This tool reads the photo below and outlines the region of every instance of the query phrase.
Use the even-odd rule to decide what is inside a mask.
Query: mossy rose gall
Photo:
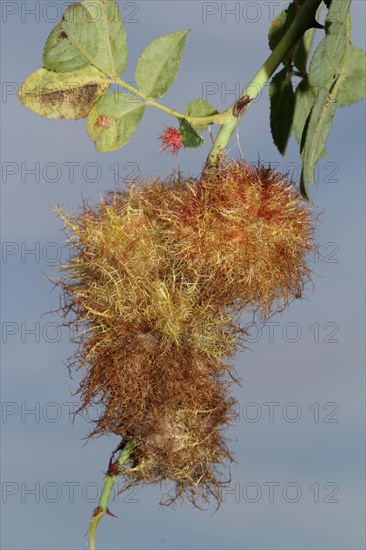
[[[95,403],[103,404],[103,412],[96,421],[92,435],[113,433],[134,444],[130,466],[124,472],[127,485],[143,482],[172,481],[176,490],[167,497],[168,502],[185,495],[196,504],[198,499],[207,500],[211,494],[220,502],[221,466],[232,459],[223,433],[232,416],[233,401],[228,392],[235,375],[227,361],[245,341],[245,332],[237,321],[240,313],[258,313],[263,322],[271,314],[286,307],[292,299],[301,297],[304,286],[310,279],[306,256],[313,248],[314,215],[310,206],[304,203],[295,187],[283,176],[270,169],[251,166],[244,162],[227,162],[214,174],[197,180],[183,178],[178,174],[166,180],[148,180],[139,185],[131,185],[129,191],[109,193],[99,206],[84,206],[80,214],[69,218],[61,214],[71,235],[69,243],[78,251],[64,270],[64,277],[61,283],[65,298],[65,312],[72,314],[72,322],[84,327],[77,352],[71,366],[82,370],[83,377],[79,389],[83,409]]]

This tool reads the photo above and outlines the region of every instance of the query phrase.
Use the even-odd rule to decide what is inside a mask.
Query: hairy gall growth
[[[135,443],[130,465],[123,471],[128,483],[174,481],[175,491],[170,500],[186,494],[195,504],[197,495],[205,500],[211,495],[220,501],[220,464],[232,460],[223,431],[232,418],[234,401],[229,394],[230,384],[235,380],[232,368],[226,361],[245,341],[245,331],[240,325],[239,314],[256,312],[262,321],[287,306],[292,299],[301,297],[305,283],[311,279],[305,256],[313,247],[314,215],[287,178],[269,169],[251,166],[244,162],[227,162],[214,174],[209,172],[198,180],[174,176],[166,180],[145,181],[144,185],[131,185],[128,191],[109,193],[100,205],[85,206],[80,214],[69,218],[60,214],[71,233],[69,243],[77,251],[64,270],[63,286],[65,301],[65,313],[73,313],[70,322],[83,327],[77,352],[70,365],[83,370],[83,377],[79,389],[82,410],[97,402],[102,404],[103,411],[91,435],[112,433]]]

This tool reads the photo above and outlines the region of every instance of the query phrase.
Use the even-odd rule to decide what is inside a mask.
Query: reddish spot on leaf
[[[99,116],[96,121],[95,126],[103,127],[108,126],[112,119],[107,117],[103,115],[99,115]]]

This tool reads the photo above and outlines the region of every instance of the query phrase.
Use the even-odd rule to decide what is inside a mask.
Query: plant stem
[[[149,105],[154,107],[166,113],[179,119],[185,119],[192,124],[208,124],[215,123],[221,125],[230,121],[231,115],[231,110],[229,109],[223,112],[212,115],[195,117],[193,116],[187,116],[161,104],[141,92],[136,88],[118,77],[114,77],[113,80],[122,87],[139,97]]]
[[[271,77],[291,49],[295,44],[311,26],[315,19],[316,12],[322,0],[306,0],[293,22],[279,43],[257,73],[249,84],[243,91],[241,97],[248,95],[250,99],[255,99],[266,83]],[[205,170],[216,167],[222,158],[229,141],[239,122],[243,113],[238,116],[234,116],[233,110],[236,102],[227,110],[232,113],[227,123],[223,124],[218,133],[206,162]]]
[[[106,513],[110,513],[108,509],[108,505],[112,489],[115,483],[121,467],[129,460],[133,449],[133,441],[128,441],[114,464],[118,464],[118,473],[107,473],[104,478],[104,484],[101,496],[99,500],[98,505],[95,509],[89,523],[88,531],[90,550],[95,550],[95,539],[97,527],[101,519]]]

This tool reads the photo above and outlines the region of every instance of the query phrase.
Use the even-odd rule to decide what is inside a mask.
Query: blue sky
[[[303,300],[293,304],[289,310],[271,320],[272,324],[234,360],[242,385],[234,390],[239,403],[239,420],[228,432],[237,461],[233,466],[226,501],[217,513],[195,511],[188,502],[173,509],[159,507],[161,488],[152,486],[125,496],[110,506],[119,519],[105,518],[100,526],[97,541],[99,549],[345,549],[360,550],[365,547],[364,532],[364,263],[365,103],[337,111],[327,146],[328,157],[319,163],[318,187],[310,189],[313,201],[322,213],[317,234],[320,256],[312,259],[314,279]],[[40,66],[43,45],[62,7],[71,2],[2,2],[1,74],[2,82],[2,290],[1,301],[2,325],[2,548],[7,549],[86,549],[85,531],[116,438],[102,438],[83,445],[89,424],[81,417],[72,425],[69,415],[78,399],[69,392],[76,388],[77,380],[69,380],[65,362],[75,349],[65,329],[57,329],[58,316],[44,314],[58,306],[58,296],[44,276],[55,274],[58,261],[68,258],[60,223],[51,207],[59,203],[68,211],[77,211],[83,198],[96,202],[102,193],[116,186],[115,176],[165,175],[177,168],[197,176],[210,146],[173,156],[158,152],[161,143],[156,139],[171,120],[161,112],[149,110],[133,139],[124,149],[104,155],[96,152],[85,131],[85,122],[51,121],[35,115],[20,104],[14,92],[27,75]],[[286,2],[244,2],[150,1],[120,3],[130,47],[127,81],[133,81],[133,69],[141,50],[155,37],[185,28],[190,29],[179,75],[162,102],[180,111],[194,98],[204,97],[221,110],[235,99],[232,91],[248,82],[268,55],[267,34],[271,13],[277,14]],[[298,146],[292,138],[284,160],[273,145],[269,128],[268,89],[250,109],[239,127],[238,138],[246,159],[275,163],[284,170],[299,166]],[[352,1],[352,39],[354,46],[365,47],[365,3],[361,0]],[[239,157],[236,136],[230,144],[229,156]],[[239,4],[237,19],[227,12]]]

